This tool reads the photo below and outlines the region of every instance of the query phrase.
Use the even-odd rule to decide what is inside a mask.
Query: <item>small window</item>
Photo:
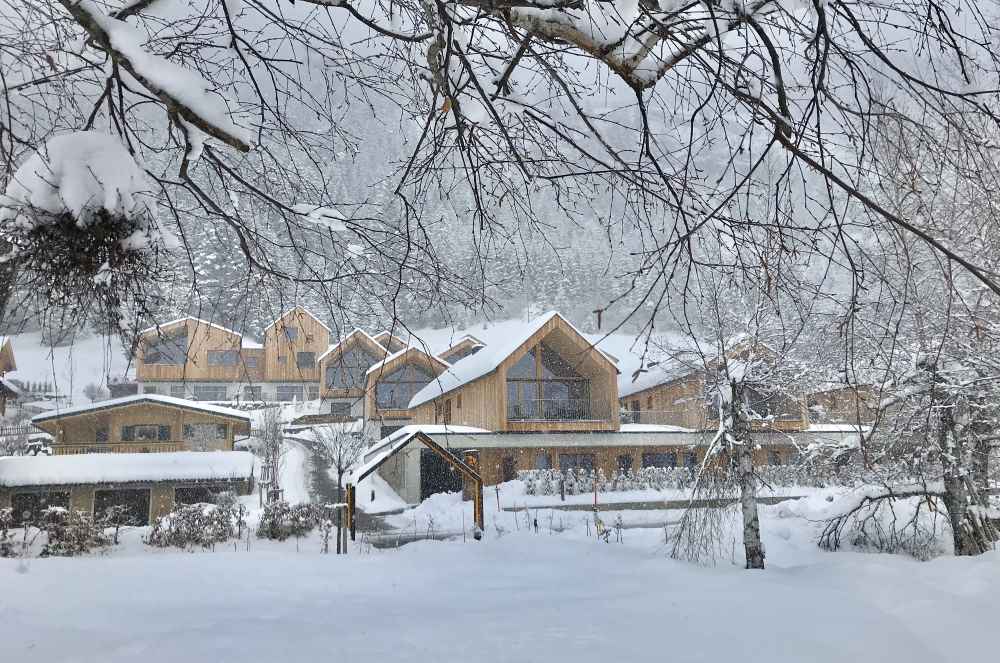
[[[559,455],[560,469],[564,470],[571,469],[582,469],[590,471],[594,469],[595,465],[595,455],[591,453],[564,453]]]
[[[351,403],[344,401],[335,401],[330,403],[330,412],[332,416],[349,417],[351,413]]]
[[[632,456],[628,454],[622,454],[617,457],[617,461],[618,471],[622,473],[626,473],[631,471],[633,462]]]
[[[108,442],[109,438],[109,430],[107,426],[102,426],[97,428],[95,436],[95,442]]]
[[[170,396],[177,398],[185,398],[185,387],[182,385],[170,385]]]
[[[279,384],[276,388],[276,399],[280,401],[299,401],[303,400],[304,389],[302,385]]]
[[[157,441],[168,441],[172,438],[170,434],[171,428],[167,425],[128,425],[121,428],[121,439],[126,442]]]
[[[258,358],[255,356],[244,356],[244,364],[246,368],[255,369],[258,367]]]
[[[284,326],[284,335],[286,339],[290,342],[295,342],[298,338],[298,330],[296,327]]]
[[[315,352],[298,352],[296,355],[296,363],[298,368],[303,369],[311,369],[315,367]]]
[[[540,452],[535,455],[534,465],[536,470],[545,470],[552,469],[552,459],[551,454],[544,452]]]

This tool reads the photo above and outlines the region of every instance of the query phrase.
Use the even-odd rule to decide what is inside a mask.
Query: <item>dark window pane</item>
[[[676,452],[668,452],[664,453],[642,453],[642,467],[648,467],[673,468],[677,467],[677,456]]]

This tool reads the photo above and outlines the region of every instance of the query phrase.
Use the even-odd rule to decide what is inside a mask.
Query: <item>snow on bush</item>
[[[46,532],[47,540],[40,553],[41,557],[59,556],[64,557],[76,556],[111,547],[112,541],[105,533],[103,524],[98,522],[87,512],[49,506],[43,513],[40,522],[36,525]]]
[[[10,262],[16,270],[22,289],[43,300],[39,304],[88,313],[92,308],[117,331],[125,304],[150,301],[160,278],[157,257],[160,252],[177,246],[176,237],[157,222],[154,183],[118,139],[97,131],[79,131],[53,137],[17,169],[0,200],[0,236],[9,247],[0,262]]]
[[[258,525],[257,534],[258,538],[262,538],[282,541],[290,537],[301,537],[309,533],[320,524],[323,517],[323,512],[311,503],[291,505],[284,501],[278,500],[265,505]]]
[[[237,537],[240,515],[232,504],[196,503],[182,506],[155,521],[145,541],[147,545],[164,548],[173,547],[184,549],[199,547],[206,549],[213,549],[215,545]]]

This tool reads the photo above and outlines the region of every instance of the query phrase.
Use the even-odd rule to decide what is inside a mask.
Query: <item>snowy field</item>
[[[708,569],[668,560],[659,545],[636,539],[623,545],[599,543],[573,534],[554,536],[521,532],[481,543],[421,542],[390,551],[340,557],[303,552],[165,554],[110,558],[32,560],[24,573],[15,561],[0,559],[0,660],[52,662],[299,661],[595,661],[741,661],[782,662],[865,661],[918,663],[989,659],[996,646],[992,628],[1000,609],[1000,553],[973,559],[940,558],[924,564],[896,556],[823,552],[775,537],[766,541],[775,558],[768,571],[751,572],[726,564]]]
[[[920,563],[904,556],[822,551],[815,546],[816,524],[808,518],[825,499],[818,495],[799,504],[762,507],[762,523],[769,568],[761,572],[743,571],[738,545],[734,557],[707,568],[668,559],[662,530],[625,530],[622,543],[598,543],[575,518],[564,532],[498,530],[488,525],[485,542],[420,542],[385,551],[355,544],[349,556],[322,555],[316,535],[280,543],[252,539],[249,553],[242,543],[207,552],[148,551],[140,542],[140,530],[127,532],[124,543],[108,555],[77,559],[0,560],[0,661],[81,662],[267,661],[570,661],[574,663],[618,661],[904,662],[909,663],[988,660],[996,648],[992,628],[1000,609],[1000,552],[969,559],[943,557]]]

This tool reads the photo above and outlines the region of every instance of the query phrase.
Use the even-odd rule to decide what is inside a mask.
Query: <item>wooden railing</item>
[[[141,453],[186,451],[190,447],[183,441],[135,441],[131,442],[106,443],[102,442],[70,443],[52,444],[53,455],[68,455],[94,453]]]

